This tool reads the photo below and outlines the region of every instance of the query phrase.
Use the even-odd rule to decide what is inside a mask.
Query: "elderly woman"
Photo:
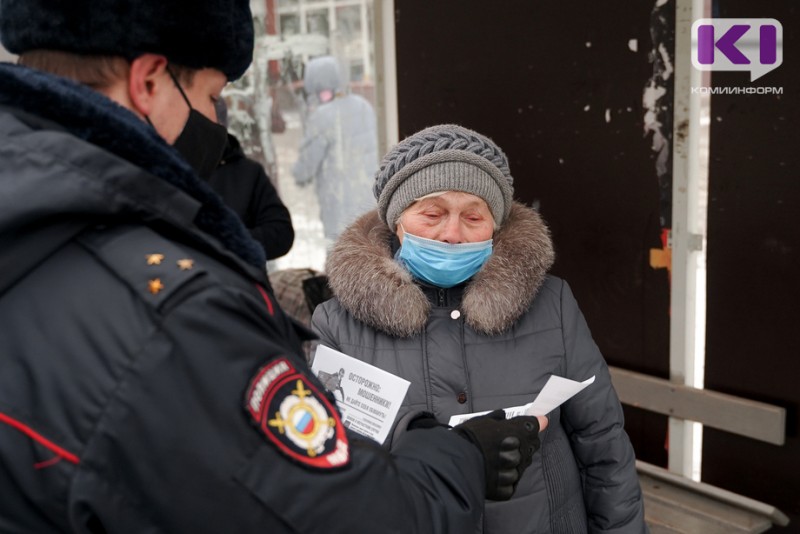
[[[454,415],[522,405],[532,401],[552,374],[581,382],[594,375],[596,382],[549,414],[549,428],[541,434],[542,446],[509,502],[486,502],[482,532],[494,534],[609,532],[620,533],[646,532],[641,493],[634,463],[634,452],[623,427],[623,413],[603,360],[567,283],[546,274],[553,261],[553,250],[547,227],[536,212],[513,200],[513,181],[505,154],[487,137],[457,125],[440,125],[423,130],[402,141],[385,156],[373,187],[379,209],[361,217],[343,233],[328,257],[327,272],[335,297],[317,308],[312,321],[322,343],[411,381],[400,416],[422,410],[432,412],[444,424]]]

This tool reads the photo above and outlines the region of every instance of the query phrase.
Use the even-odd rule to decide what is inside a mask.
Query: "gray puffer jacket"
[[[508,502],[487,502],[482,531],[495,534],[604,532],[634,533],[647,532],[633,449],[623,427],[623,413],[603,360],[567,283],[546,273],[553,261],[553,251],[547,227],[536,212],[516,202],[507,221],[494,237],[494,252],[480,272],[464,285],[449,289],[421,285],[392,258],[398,242],[374,212],[365,215],[345,231],[329,256],[327,270],[335,298],[316,308],[312,323],[322,343],[411,381],[400,415],[427,409],[445,424],[452,415],[522,405],[534,399],[551,374],[582,381],[596,375],[595,382],[549,415],[549,426],[541,435],[542,447],[519,484],[515,496]]]

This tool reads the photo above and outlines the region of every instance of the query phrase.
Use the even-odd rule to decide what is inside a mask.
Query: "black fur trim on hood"
[[[0,105],[17,108],[36,116],[53,121],[77,137],[104,149],[154,175],[180,189],[201,203],[201,207],[194,221],[198,228],[220,240],[226,248],[262,271],[266,261],[263,248],[252,238],[237,215],[227,207],[209,185],[198,177],[175,149],[170,146],[149,126],[130,111],[91,89],[65,79],[16,65],[0,64]]]
[[[409,337],[423,332],[430,311],[430,302],[407,270],[394,260],[391,250],[392,233],[380,220],[375,210],[360,218],[343,233],[328,257],[326,268],[330,286],[343,307],[357,319],[378,330],[396,337]],[[496,335],[509,329],[528,309],[554,260],[554,252],[548,229],[537,212],[515,201],[507,220],[494,236],[493,254],[482,268],[467,284],[461,306],[467,324],[477,332],[487,335]]]

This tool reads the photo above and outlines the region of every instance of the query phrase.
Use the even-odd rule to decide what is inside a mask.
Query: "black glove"
[[[533,455],[540,447],[538,418],[531,416],[520,416],[506,420],[504,410],[496,410],[486,415],[473,418],[451,429],[480,448],[483,455],[486,478],[486,498],[492,500],[507,500],[511,498],[524,471],[532,462]]]

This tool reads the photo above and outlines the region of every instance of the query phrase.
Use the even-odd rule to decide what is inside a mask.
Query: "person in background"
[[[346,82],[334,57],[325,56],[310,60],[306,66],[304,78],[304,89],[310,99],[320,102],[310,113],[306,122],[304,136],[292,171],[297,184],[303,186],[314,181],[319,202],[324,236],[328,244],[332,243],[343,229],[364,211],[374,208],[374,200],[369,191],[373,176],[378,167],[377,134],[377,123],[374,110],[367,100],[346,90]]]
[[[264,249],[267,260],[273,260],[287,254],[291,248],[294,240],[294,233],[290,213],[281,200],[277,191],[261,165],[245,155],[237,138],[228,131],[227,143],[218,166],[210,176],[209,183],[231,209],[240,217],[252,236]],[[227,128],[227,110],[224,98],[219,98],[214,105],[219,123]]]
[[[457,125],[441,125],[422,130],[396,145],[384,158],[373,183],[378,209],[364,215],[344,232],[327,257],[326,272],[334,296],[316,309],[311,323],[321,343],[411,381],[399,418],[419,410],[432,411],[442,424],[457,415],[524,405],[533,400],[552,374],[580,382],[596,376],[593,384],[549,414],[549,427],[542,435],[542,451],[522,480],[514,497],[508,502],[487,501],[482,532],[492,534],[611,532],[617,534],[646,532],[642,496],[635,467],[634,451],[623,428],[623,412],[605,364],[567,283],[547,273],[555,258],[548,228],[536,212],[513,199],[513,181],[504,152],[486,136]]]
[[[264,251],[206,182],[224,149],[228,134],[216,121],[213,104],[228,81],[240,77],[253,59],[253,23],[249,0],[0,0],[0,39],[8,50],[19,55],[19,65],[0,64],[0,427],[0,532],[150,533],[198,533],[331,532],[331,520],[341,532],[382,532],[388,526],[404,532],[465,532],[479,520],[485,495],[508,499],[538,446],[538,419],[529,416],[503,421],[488,416],[453,428],[424,428],[431,417],[421,414],[392,455],[345,429],[332,400],[307,366],[294,330],[267,287]]]

